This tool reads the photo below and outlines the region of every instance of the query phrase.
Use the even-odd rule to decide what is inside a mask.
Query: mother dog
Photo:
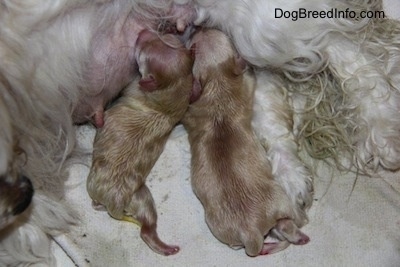
[[[69,225],[76,221],[76,216],[62,200],[67,168],[75,152],[74,123],[91,122],[99,128],[103,125],[103,107],[137,76],[136,64],[133,59],[137,34],[144,28],[156,30],[181,31],[190,23],[219,28],[230,35],[242,57],[259,68],[258,72],[254,124],[271,160],[274,174],[290,196],[299,218],[306,220],[305,210],[312,204],[312,181],[310,173],[297,155],[299,141],[308,133],[307,143],[310,152],[317,156],[337,156],[343,149],[358,168],[381,167],[392,170],[400,169],[400,127],[399,62],[400,26],[391,20],[343,17],[332,19],[310,18],[299,21],[274,18],[274,9],[295,10],[302,8],[309,10],[351,9],[355,12],[381,10],[381,0],[322,0],[271,1],[259,0],[72,0],[0,0],[0,122],[2,126],[0,133],[0,224],[2,228],[0,250],[2,264],[52,262],[48,237],[67,230]],[[29,204],[33,189],[35,193],[30,208],[22,212]],[[289,102],[288,89],[293,97]],[[341,144],[337,149],[331,144]]]
[[[5,0],[0,2],[0,178],[0,261],[0,265],[45,262],[52,265],[48,237],[67,230],[72,223],[76,222],[76,215],[63,201],[63,183],[68,175],[67,168],[76,154],[74,124],[91,122],[98,127],[103,126],[103,109],[108,102],[118,95],[122,88],[131,82],[137,74],[137,67],[134,57],[136,40],[139,32],[145,28],[157,30],[164,25],[159,17],[181,17],[180,9],[172,10],[171,3],[159,4],[157,8],[153,7],[160,1],[100,0],[91,1],[85,0]],[[147,8],[142,2],[148,2],[152,8]],[[29,205],[34,190],[35,192],[29,209],[25,210]]]

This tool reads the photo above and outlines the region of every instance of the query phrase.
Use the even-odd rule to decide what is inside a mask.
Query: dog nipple
[[[100,111],[96,111],[92,118],[93,124],[94,124],[96,128],[102,128],[104,125],[104,114],[102,110]]]

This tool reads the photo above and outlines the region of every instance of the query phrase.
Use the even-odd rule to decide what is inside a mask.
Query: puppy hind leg
[[[274,242],[273,244],[272,242],[264,243],[264,244],[260,253],[260,255],[267,255],[276,253],[285,249],[290,245],[290,242],[286,241]]]
[[[170,245],[165,244],[159,237],[157,231],[157,214],[154,201],[150,191],[146,185],[143,185],[136,191],[132,197],[131,203],[126,211],[126,216],[122,219],[139,224],[141,226],[141,230],[140,235],[143,240],[151,249],[157,253],[167,256],[175,254],[180,251],[178,246]]]
[[[279,242],[269,242],[265,243],[261,251],[260,255],[266,255],[275,253],[283,250],[287,248],[291,244],[298,245],[302,245],[306,244],[311,240],[308,236],[299,230],[299,229],[291,219],[280,219],[277,224],[272,230],[272,235],[280,240]]]
[[[295,224],[293,220],[289,219],[280,219],[275,227],[273,232],[275,233],[277,232],[282,236],[288,241],[293,244],[298,245],[302,245],[307,244],[310,240],[310,238],[299,229]]]

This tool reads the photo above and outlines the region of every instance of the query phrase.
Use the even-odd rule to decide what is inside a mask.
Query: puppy
[[[272,176],[271,169],[264,150],[253,132],[251,125],[254,92],[256,85],[255,76],[250,70],[246,70],[246,64],[236,53],[227,36],[218,30],[205,30],[196,33],[190,43],[194,50],[195,58],[193,73],[196,84],[202,88],[202,94],[199,100],[190,106],[182,121],[188,132],[192,155],[192,183],[193,189],[203,205],[205,210],[206,221],[213,234],[222,242],[232,247],[244,246],[246,253],[250,256],[273,253],[283,249],[290,243],[297,244],[306,244],[309,240],[308,236],[301,232],[296,225],[293,208],[285,192]],[[265,236],[272,230],[284,242],[278,243],[264,243]]]
[[[400,167],[400,97],[400,54],[398,49],[400,41],[400,23],[384,18],[381,0],[365,1],[306,0],[294,1],[274,0],[270,1],[258,0],[175,0],[179,4],[183,3],[195,15],[190,20],[196,25],[218,28],[228,34],[242,57],[251,64],[258,67],[254,127],[267,152],[273,167],[273,174],[288,194],[296,209],[297,219],[307,221],[306,211],[312,204],[313,187],[311,173],[299,157],[298,152],[302,147],[312,156],[319,159],[333,159],[339,167],[354,168],[366,173],[379,168],[397,171]],[[307,14],[300,18],[301,9]]]
[[[106,112],[104,128],[98,130],[94,143],[93,162],[87,182],[87,189],[96,206],[100,205],[104,206],[112,217],[118,219],[135,219],[141,227],[141,237],[152,250],[163,255],[171,255],[179,252],[179,247],[168,245],[160,240],[156,231],[157,221],[157,214],[153,198],[145,183],[146,178],[162,152],[169,135],[174,126],[179,122],[188,108],[192,86],[192,77],[191,72],[193,61],[190,51],[185,49],[176,36],[169,35],[163,36],[163,41],[149,31],[143,31],[139,36],[136,46],[137,51],[136,58],[142,77],[133,82],[123,93],[122,98]]]

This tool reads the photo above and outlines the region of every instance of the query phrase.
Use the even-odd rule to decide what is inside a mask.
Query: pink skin
[[[123,16],[116,21],[98,29],[92,38],[90,54],[90,58],[85,75],[88,81],[87,85],[89,89],[85,95],[80,96],[80,100],[74,110],[72,115],[74,123],[81,124],[89,121],[100,129],[104,124],[104,109],[107,104],[118,95],[121,90],[131,82],[139,74],[135,62],[135,46],[140,32],[145,29],[144,25],[150,25],[133,15]],[[166,31],[173,33],[183,33],[188,25],[195,19],[195,10],[187,4],[181,5],[173,4],[170,10],[166,15],[171,18],[166,24]],[[152,25],[152,29],[158,29],[158,25]]]
[[[176,49],[171,48],[166,46],[160,49],[159,54],[164,53],[164,59],[166,54],[170,55],[169,60],[171,61],[163,62],[159,62],[159,66],[153,66],[153,68],[158,69],[162,69],[168,67],[168,62],[173,62],[174,58],[178,58],[180,56]],[[140,51],[142,46],[148,42],[153,40],[158,39],[158,36],[151,32],[147,30],[143,30],[139,35],[136,45],[136,51]],[[142,77],[139,83],[142,90],[148,92],[152,92],[158,89],[158,86],[156,82],[154,77],[150,74],[150,75],[146,77]],[[202,90],[201,86],[198,80],[194,80],[192,90],[190,94],[190,103],[192,103],[199,99],[200,95],[201,97]],[[194,57],[194,53],[191,53],[191,56]],[[138,57],[138,53],[136,53],[136,57]],[[169,40],[170,43],[173,40]]]
[[[298,227],[294,224],[293,220],[287,219],[280,219],[277,223],[273,230],[278,233],[277,234],[281,239],[285,239],[279,242],[269,243],[270,242],[265,243],[259,255],[267,255],[275,253],[283,250],[287,248],[290,244],[299,245],[303,245],[307,244],[310,240],[308,236],[298,229]]]
[[[195,20],[196,16],[196,12],[195,10],[191,5],[187,4],[180,5],[176,4],[174,4],[171,10],[171,15],[176,18],[176,29],[180,32],[184,32],[187,26],[189,25]]]
[[[79,101],[72,114],[74,123],[81,124],[89,121],[100,129],[104,124],[104,109],[107,104],[118,95],[121,90],[131,82],[139,74],[135,62],[135,46],[140,32],[146,28],[142,25],[148,25],[133,15],[129,15],[120,18],[116,21],[102,28],[99,28],[92,38],[90,55],[91,61],[88,63],[86,77],[88,81],[89,93],[81,96]],[[187,5],[181,5],[173,4],[170,11],[167,15],[172,18],[169,22],[168,31],[177,33],[184,32],[185,28],[192,22],[195,17],[195,10]],[[153,25],[154,30],[158,28],[158,25]]]
[[[189,101],[190,103],[191,104],[198,100],[200,97],[202,92],[202,88],[200,83],[198,79],[194,79],[193,83],[193,87],[191,92]]]
[[[96,127],[101,128],[104,124],[104,107],[114,98],[118,95],[120,91],[134,79],[138,73],[135,61],[134,53],[136,40],[140,31],[144,29],[140,22],[131,16],[122,18],[107,28],[99,28],[92,38],[90,55],[91,61],[88,63],[86,76],[88,80],[89,94],[81,96],[80,100],[72,115],[74,123],[84,123],[88,121],[93,123]]]

